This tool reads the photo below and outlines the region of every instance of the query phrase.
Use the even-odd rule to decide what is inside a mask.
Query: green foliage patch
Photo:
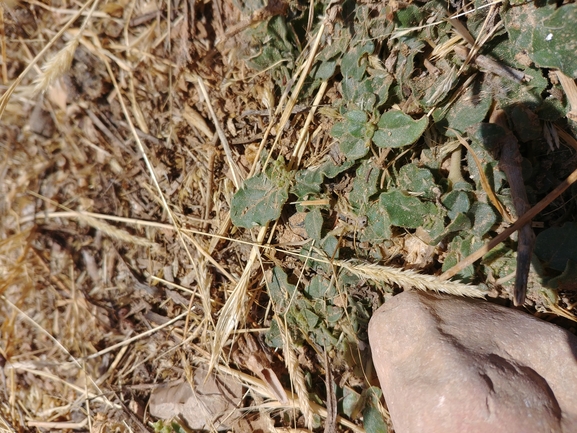
[[[362,330],[371,308],[348,299],[344,305],[339,293],[356,289],[357,279],[346,283],[347,273],[335,274],[330,265],[315,263],[313,259],[360,258],[376,261],[386,259],[435,272],[447,270],[502,231],[505,221],[486,192],[487,184],[510,214],[515,214],[507,179],[499,164],[502,140],[511,132],[521,144],[523,174],[530,200],[534,205],[571,172],[572,151],[550,147],[558,128],[574,136],[577,126],[565,117],[570,108],[560,84],[549,69],[554,67],[577,79],[577,4],[557,6],[555,2],[512,2],[499,8],[494,20],[504,23],[480,49],[480,54],[503,66],[515,68],[523,80],[497,74],[471,58],[468,63],[451,50],[440,57],[432,57],[432,47],[446,43],[455,33],[449,22],[428,26],[424,23],[439,20],[447,14],[447,3],[434,1],[397,7],[345,2],[342,15],[331,24],[331,33],[324,36],[302,96],[305,104],[324,79],[333,87],[331,117],[319,118],[328,133],[324,146],[305,155],[303,166],[289,171],[280,157],[266,172],[247,180],[231,201],[231,217],[236,227],[249,228],[277,220],[284,227],[296,212],[304,212],[304,237],[310,242],[301,252],[310,258],[303,273],[306,285],[295,285],[282,267],[276,265],[266,286],[275,312],[286,321],[298,345],[308,341],[322,347],[341,348],[344,341],[352,341],[350,328]],[[535,251],[556,288],[577,274],[575,202],[568,199],[566,208],[559,207],[537,217],[548,228],[539,234]],[[272,67],[280,92],[294,68],[297,56],[292,42],[300,33],[283,19],[260,25],[268,36],[262,41],[262,53],[251,61],[262,69]],[[503,281],[504,286],[511,284],[510,276],[515,269],[515,237],[460,272],[457,277],[467,282]],[[461,18],[464,24],[475,38],[487,19],[488,7]],[[364,414],[366,431],[386,431],[375,405],[365,404]],[[451,154],[459,147],[454,130],[469,143],[456,170],[451,164]],[[510,131],[490,122],[489,116],[495,106],[505,110]],[[282,346],[278,327],[273,320],[266,341],[274,347]],[[417,239],[421,250],[416,249],[407,239]],[[411,263],[408,257],[425,256]],[[348,406],[352,394],[344,397]]]

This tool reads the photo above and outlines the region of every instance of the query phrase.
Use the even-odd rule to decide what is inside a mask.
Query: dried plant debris
[[[232,428],[238,431],[296,429],[381,432],[391,426],[373,377],[366,332],[368,320],[380,305],[401,290],[429,290],[523,303],[515,279],[527,287],[526,310],[558,316],[560,325],[576,319],[575,254],[576,106],[575,3],[570,1],[448,2],[296,2],[248,0],[240,2],[112,3],[55,1],[0,4],[0,74],[4,85],[0,99],[0,306],[1,426],[8,431],[89,429],[174,432],[194,428]],[[508,236],[517,216],[526,234]],[[491,121],[499,111],[504,113],[501,126]],[[508,159],[506,139],[517,149]],[[535,234],[534,254],[530,253],[531,229]]]
[[[230,429],[241,416],[237,410],[243,395],[242,385],[236,381],[212,374],[207,377],[207,368],[199,368],[194,371],[193,378],[193,383],[183,382],[163,385],[152,392],[149,402],[149,410],[151,415],[162,420],[169,420],[176,419],[190,429],[199,430],[213,430],[221,431]]]

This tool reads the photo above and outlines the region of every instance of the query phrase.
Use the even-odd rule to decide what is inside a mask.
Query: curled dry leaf
[[[258,377],[265,382],[267,386],[276,399],[283,404],[288,404],[288,397],[277,376],[271,366],[271,362],[267,357],[263,349],[257,342],[253,336],[246,334],[244,338],[239,340],[236,350],[233,354],[233,358],[236,363],[244,366],[254,373]]]
[[[151,415],[164,420],[179,418],[185,420],[188,427],[194,430],[228,430],[233,422],[241,416],[236,410],[242,398],[243,393],[242,385],[238,382],[213,373],[207,377],[207,368],[201,367],[194,372],[194,390],[188,382],[180,382],[163,385],[152,392],[149,403],[149,409]]]

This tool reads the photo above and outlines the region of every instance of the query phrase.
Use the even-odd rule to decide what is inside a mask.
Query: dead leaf
[[[164,420],[180,418],[187,422],[187,427],[193,430],[215,429],[220,431],[230,429],[230,425],[241,415],[236,411],[241,401],[243,393],[242,386],[239,382],[212,373],[205,379],[207,372],[206,367],[199,367],[194,373],[195,390],[186,382],[179,382],[165,385],[153,391],[149,401],[149,410],[151,415]]]

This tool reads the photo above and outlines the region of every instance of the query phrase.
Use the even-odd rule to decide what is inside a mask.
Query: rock
[[[486,302],[420,292],[407,291],[389,300],[373,315],[369,325],[369,338],[374,363],[396,433],[450,433],[454,432],[483,433],[577,432],[577,337],[566,330],[517,310],[509,309]]]

